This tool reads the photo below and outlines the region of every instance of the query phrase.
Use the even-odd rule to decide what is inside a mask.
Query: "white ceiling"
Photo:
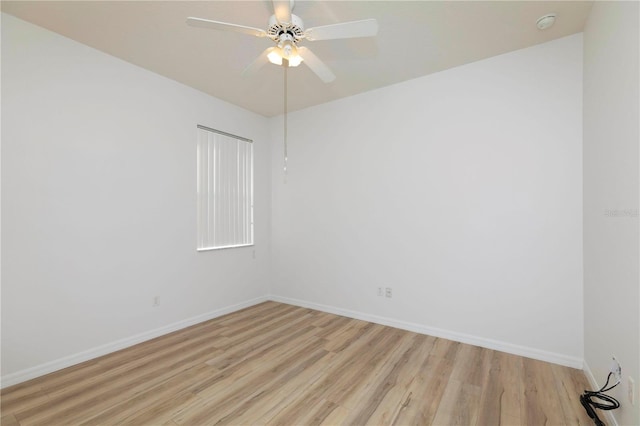
[[[377,18],[380,32],[375,38],[303,42],[332,69],[337,77],[333,83],[324,84],[304,65],[289,70],[289,110],[299,109],[396,83],[478,60],[541,43],[582,31],[592,3],[577,1],[297,1],[293,12],[303,19],[306,28],[346,21]],[[241,72],[261,52],[273,43],[268,39],[193,27],[185,25],[185,18],[192,16],[266,29],[272,6],[269,0],[250,1],[4,1],[0,3],[3,11],[247,109],[266,116],[279,115],[283,110],[283,68],[269,64],[252,77],[242,77]],[[538,30],[535,24],[538,17],[551,12],[558,14],[556,24],[547,31]]]

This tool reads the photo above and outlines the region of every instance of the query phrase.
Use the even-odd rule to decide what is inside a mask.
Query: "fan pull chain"
[[[288,81],[287,77],[288,67],[288,60],[284,57],[282,65],[284,68],[284,183],[288,182],[287,181],[287,167],[288,155],[287,151],[288,127],[288,111],[287,113],[288,105],[288,100],[287,85]]]

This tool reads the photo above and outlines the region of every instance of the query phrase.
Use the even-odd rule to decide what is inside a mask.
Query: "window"
[[[253,245],[253,145],[251,140],[198,125],[197,152],[197,250],[208,250]]]

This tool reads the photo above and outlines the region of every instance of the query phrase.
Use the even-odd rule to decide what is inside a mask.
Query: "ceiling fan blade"
[[[375,36],[378,31],[378,24],[376,19],[365,19],[367,20],[353,21],[328,25],[307,29],[305,32],[305,38],[311,41],[320,40],[338,39]]]
[[[273,5],[274,9],[274,13],[278,22],[281,23],[291,23],[291,11],[293,7],[293,0],[272,0]]]
[[[249,65],[242,71],[242,76],[250,76],[254,74],[262,68],[265,64],[269,63],[268,54],[277,49],[276,47],[270,47],[265,50]]]
[[[211,29],[236,32],[260,37],[264,37],[268,34],[263,30],[256,28],[234,24],[192,17],[187,17],[186,23],[191,26]]]
[[[334,81],[336,77],[333,73],[312,51],[305,47],[303,46],[298,48],[298,53],[300,57],[302,57],[303,61],[323,82],[328,83]]]

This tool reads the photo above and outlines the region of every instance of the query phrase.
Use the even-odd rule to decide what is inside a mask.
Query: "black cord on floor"
[[[620,383],[618,382],[607,388],[612,373],[609,373],[605,385],[598,391],[585,391],[580,397],[580,401],[585,409],[590,418],[594,420],[594,423],[598,426],[605,426],[596,413],[595,408],[603,410],[612,410],[620,407],[620,403],[614,398],[603,393],[612,389]]]

